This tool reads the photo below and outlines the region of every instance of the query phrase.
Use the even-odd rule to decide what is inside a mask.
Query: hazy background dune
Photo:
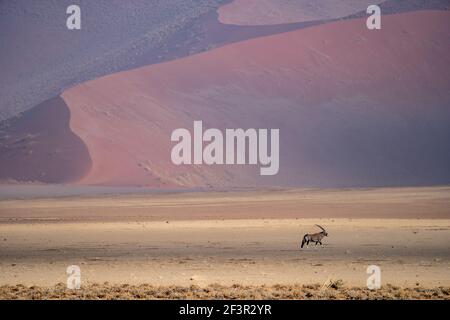
[[[300,0],[235,0],[218,8],[219,19],[222,23],[236,25],[272,25],[290,23],[339,19],[347,17],[363,16],[367,16],[366,10],[369,5],[379,5],[382,10],[382,14],[388,14],[404,12],[415,10],[450,9],[450,4],[448,0],[349,0],[342,1],[340,0],[324,0],[320,1]]]
[[[0,119],[15,115],[59,94],[62,90],[75,84],[103,75],[123,70],[147,63],[159,61],[169,52],[168,44],[175,35],[192,24],[198,18],[211,11],[215,11],[220,3],[226,2],[219,0],[167,0],[163,1],[131,0],[125,2],[120,0],[48,0],[38,1],[18,0],[16,1],[0,1],[0,41],[2,48],[0,55]],[[69,31],[66,26],[66,8],[73,4],[80,4],[82,19],[82,29],[78,31]]]
[[[235,0],[219,8],[219,20],[223,23],[241,25],[260,25],[290,23],[333,19],[344,17],[361,11],[365,11],[369,5],[382,3],[386,0],[352,0],[348,1],[330,0],[315,1],[305,0]]]

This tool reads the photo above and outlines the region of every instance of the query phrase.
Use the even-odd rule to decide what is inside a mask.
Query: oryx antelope
[[[318,244],[322,245],[322,244],[321,240],[326,236],[328,236],[328,234],[324,228],[319,225],[316,224],[317,228],[318,226],[322,231],[318,233],[310,234],[305,234],[302,241],[301,247],[302,249],[306,242],[306,246],[307,244],[308,246],[309,242],[315,242],[316,246]]]

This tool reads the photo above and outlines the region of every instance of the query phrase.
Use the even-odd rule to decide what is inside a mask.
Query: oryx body
[[[322,230],[321,232],[312,234],[305,234],[302,241],[301,246],[302,249],[305,244],[309,246],[309,242],[315,242],[316,246],[318,244],[322,245],[322,242],[321,242],[324,237],[328,236],[328,234],[324,228],[319,225],[315,225],[318,227]]]

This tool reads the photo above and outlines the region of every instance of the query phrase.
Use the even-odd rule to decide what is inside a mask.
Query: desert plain
[[[225,191],[153,192],[113,194],[89,191],[85,194],[67,192],[51,198],[14,191],[15,196],[0,199],[0,298],[280,298],[284,299],[311,298],[450,298],[450,186],[436,187],[349,189],[280,189]],[[303,234],[321,231],[314,224],[322,225],[330,235],[323,240],[323,247],[314,245],[300,249]],[[77,264],[81,271],[81,290],[66,290],[66,267]],[[369,291],[366,286],[368,265],[378,265],[381,270],[381,290]]]

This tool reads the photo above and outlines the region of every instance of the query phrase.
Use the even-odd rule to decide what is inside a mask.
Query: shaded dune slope
[[[233,44],[198,55],[112,75],[88,82],[64,92],[62,96],[72,114],[70,127],[86,144],[92,160],[92,169],[79,182],[85,184],[171,186],[241,186],[246,185],[347,186],[402,185],[450,183],[450,154],[448,139],[450,135],[449,50],[450,16],[448,12],[423,11],[384,17],[383,30],[376,32],[367,31],[364,20],[359,19],[333,23]],[[280,174],[272,177],[260,177],[255,166],[173,166],[170,161],[170,132],[179,127],[192,128],[193,120],[203,120],[206,127],[227,128],[280,128],[281,136]]]
[[[5,180],[54,183],[59,182],[73,182],[78,180],[90,170],[91,162],[88,151],[82,140],[69,129],[70,112],[64,102],[59,96],[44,103],[13,118],[0,122],[0,180]]]

